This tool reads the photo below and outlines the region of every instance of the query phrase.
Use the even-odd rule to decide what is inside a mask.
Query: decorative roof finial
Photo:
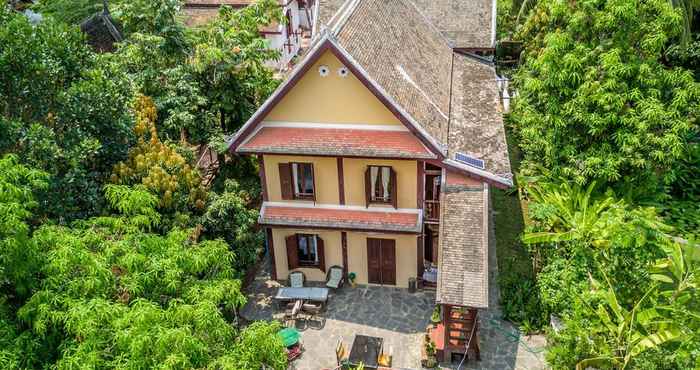
[[[108,15],[109,13],[108,4],[107,0],[103,0],[103,14]]]

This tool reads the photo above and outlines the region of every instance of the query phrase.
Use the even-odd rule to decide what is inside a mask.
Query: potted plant
[[[436,305],[432,313],[431,317],[431,321],[433,325],[433,327],[437,327],[437,326],[441,321],[441,310],[440,305]]]
[[[436,349],[435,344],[432,340],[428,339],[425,342],[425,349],[426,357],[422,365],[425,368],[434,368],[437,366]]]
[[[356,287],[356,273],[352,272],[351,271],[348,275],[348,279],[350,283],[353,288]]]

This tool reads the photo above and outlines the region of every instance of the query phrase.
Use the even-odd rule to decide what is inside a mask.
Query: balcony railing
[[[440,216],[440,201],[436,200],[426,200],[424,206],[424,218],[426,222],[431,222],[438,223]]]

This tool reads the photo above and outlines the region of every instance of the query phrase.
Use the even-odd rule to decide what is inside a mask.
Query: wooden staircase
[[[434,329],[430,333],[431,339],[436,343],[437,357],[440,362],[451,362],[453,354],[466,355],[468,360],[480,360],[480,355],[478,337],[478,323],[477,310],[472,308],[444,305],[442,305],[443,315],[442,322]]]

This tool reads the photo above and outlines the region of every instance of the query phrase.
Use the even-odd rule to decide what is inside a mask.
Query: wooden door
[[[368,282],[374,284],[381,284],[381,261],[380,259],[381,241],[378,239],[367,238],[367,253],[368,275]]]
[[[395,240],[383,239],[381,241],[380,257],[381,259],[381,276],[382,284],[387,285],[396,285],[396,267],[395,244]]]
[[[395,241],[388,239],[381,239],[367,238],[367,245],[368,282],[373,284],[392,285],[396,285],[396,262]]]

